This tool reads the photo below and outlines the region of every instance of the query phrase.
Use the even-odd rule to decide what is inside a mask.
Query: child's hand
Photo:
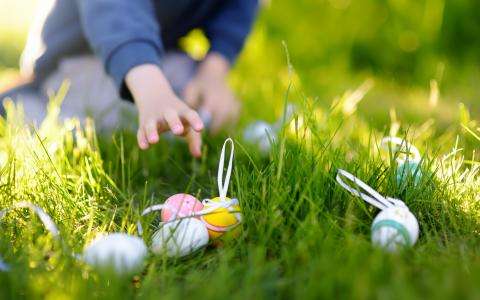
[[[185,136],[187,140],[191,154],[198,158],[201,154],[201,132],[203,128],[203,123],[198,114],[176,96],[172,90],[168,82],[161,71],[157,66],[145,64],[132,68],[126,75],[126,82],[132,94],[138,109],[139,115],[139,128],[137,134],[138,144],[141,149],[147,149],[150,144],[156,144],[159,140],[159,134],[169,131],[178,136]]]
[[[212,133],[216,133],[225,125],[235,123],[238,117],[240,110],[240,105],[234,96],[226,81],[229,68],[229,63],[220,54],[211,53],[205,59],[200,66],[197,74],[193,80],[188,84],[184,91],[184,97],[188,104],[196,108],[202,109],[211,114],[212,119],[211,126]]]

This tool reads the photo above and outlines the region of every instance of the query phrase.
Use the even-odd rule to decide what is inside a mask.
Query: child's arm
[[[121,97],[125,99],[134,100],[138,108],[139,114],[138,145],[143,149],[159,141],[158,133],[170,130],[175,134],[187,136],[191,153],[195,156],[199,156],[201,139],[199,132],[203,129],[203,124],[198,115],[179,99],[175,95],[160,69],[160,54],[163,50],[159,30],[159,26],[154,14],[154,8],[151,0],[77,0],[84,32],[95,53],[101,57],[107,72],[114,80],[120,92]]]
[[[246,38],[250,31],[258,9],[258,0],[224,0],[222,5],[216,12],[212,18],[206,21],[204,28],[211,45],[210,52],[214,53],[218,53],[223,56],[232,64],[242,49]]]
[[[190,105],[198,106],[212,115],[212,119],[211,128],[213,132],[217,132],[227,123],[233,122],[237,119],[240,109],[240,104],[235,98],[227,83],[227,75],[230,68],[243,47],[245,40],[251,29],[258,7],[258,0],[223,0],[221,5],[212,16],[202,26],[210,42],[211,46],[209,53],[200,65],[199,71],[194,79],[186,88],[184,92],[184,97]]]

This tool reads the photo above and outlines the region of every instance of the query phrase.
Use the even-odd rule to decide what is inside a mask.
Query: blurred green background
[[[479,66],[480,42],[480,20],[477,15],[480,10],[480,1],[450,1],[438,0],[410,1],[406,0],[372,1],[329,0],[323,1],[301,1],[272,1],[264,8],[245,57],[255,50],[262,52],[262,59],[256,59],[258,65],[255,72],[264,73],[263,80],[279,82],[278,76],[285,75],[285,56],[280,41],[286,41],[293,65],[299,77],[300,90],[308,96],[318,97],[319,102],[329,103],[333,97],[357,86],[367,78],[373,78],[376,84],[358,109],[379,128],[389,120],[389,111],[392,107],[398,112],[399,118],[409,123],[422,122],[433,117],[440,127],[445,127],[458,118],[458,105],[464,103],[474,117],[478,116],[480,95],[477,83],[480,79]],[[432,110],[429,103],[431,80],[436,80],[441,97]]]
[[[259,18],[249,42],[232,75],[232,81],[238,94],[245,102],[246,120],[257,118],[272,119],[279,114],[280,106],[287,83],[293,80],[298,93],[318,101],[319,105],[328,105],[335,96],[358,86],[368,78],[374,79],[374,87],[359,107],[359,111],[375,126],[381,128],[390,121],[392,109],[404,123],[423,123],[429,118],[435,119],[439,128],[445,128],[459,117],[459,104],[464,103],[475,119],[478,115],[480,90],[478,84],[480,77],[479,67],[480,43],[480,2],[473,0],[422,0],[418,1],[398,0],[334,0],[264,1]],[[45,2],[30,0],[0,0],[0,89],[12,82],[29,26],[34,20],[35,8]],[[286,53],[281,41],[286,43],[295,72],[290,77],[286,60]],[[431,98],[432,79],[436,82],[440,96],[433,104]],[[262,111],[257,110],[258,102],[262,102]]]

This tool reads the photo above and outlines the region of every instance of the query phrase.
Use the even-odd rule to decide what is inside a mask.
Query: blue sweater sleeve
[[[211,44],[210,52],[218,52],[228,59],[232,64],[243,47],[246,38],[251,29],[254,20],[258,9],[258,0],[224,0],[223,3],[211,18],[207,20],[204,26],[205,32]]]
[[[163,51],[159,32],[160,28],[155,18],[153,5],[151,0],[77,0],[79,8],[83,31],[94,52],[102,59],[107,72],[114,80],[120,92],[122,98],[131,100],[132,96],[124,83],[124,79],[128,71],[135,66],[147,63],[160,65],[160,55]]]

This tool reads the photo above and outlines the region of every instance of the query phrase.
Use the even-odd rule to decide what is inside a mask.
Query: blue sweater
[[[203,30],[210,42],[210,50],[221,54],[232,63],[242,48],[246,37],[250,31],[258,6],[257,0],[57,0],[43,27],[42,38],[45,45],[45,51],[35,63],[35,75],[37,80],[41,80],[56,68],[62,57],[87,52],[91,49],[101,58],[108,74],[113,78],[119,89],[122,98],[131,99],[131,96],[124,83],[124,77],[129,70],[138,65],[148,63],[158,65],[165,50],[177,48],[179,39],[196,27]]]

